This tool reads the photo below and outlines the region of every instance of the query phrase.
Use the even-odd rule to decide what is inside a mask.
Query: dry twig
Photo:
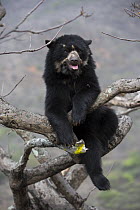
[[[137,16],[138,17],[140,18],[140,15],[137,13],[133,11],[126,8],[124,10],[127,14],[133,17]],[[134,16],[132,16],[132,15],[133,15]]]
[[[62,29],[64,27],[62,26],[57,32],[54,37],[50,40],[51,41],[46,44],[38,48],[34,49],[29,49],[18,51],[5,52],[1,52],[0,55],[13,54],[18,54],[27,53],[28,52],[29,53],[38,51],[44,48],[52,42],[57,36]]]
[[[16,88],[23,80],[26,76],[26,75],[21,78],[21,79],[14,87],[10,92],[3,96],[0,96],[3,98],[9,96]]]
[[[85,13],[83,9],[83,7],[80,12],[80,14],[79,14],[75,17],[69,20],[64,22],[64,23],[54,26],[50,28],[38,31],[26,30],[14,30],[14,32],[23,33],[29,33],[36,34],[40,34],[53,30],[60,28],[63,26],[64,26],[76,20],[80,17],[82,16],[85,17],[89,17],[92,15],[86,14],[85,16]]]
[[[140,40],[132,39],[121,38],[107,33],[103,32],[101,32],[101,33],[111,37],[114,38],[124,41],[135,42],[140,42]]]
[[[31,14],[46,0],[41,0],[31,11],[27,13],[27,14],[15,27],[15,28],[6,33],[1,37],[0,38],[1,39],[3,39],[7,37],[12,33],[16,31],[15,30],[19,28],[20,25],[24,23]]]

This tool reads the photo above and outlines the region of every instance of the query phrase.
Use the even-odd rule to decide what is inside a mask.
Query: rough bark
[[[6,15],[6,11],[1,2],[1,0],[0,1],[0,22],[5,15]],[[1,26],[1,25],[0,24],[0,26]]]
[[[41,164],[31,169],[25,169],[30,153],[36,145],[38,147],[54,146],[51,142],[55,142],[56,142],[56,136],[51,127],[46,117],[36,114],[22,110],[19,110],[9,104],[2,98],[0,98],[0,123],[8,127],[15,129],[21,129],[43,134],[49,138],[50,142],[44,140],[43,141],[33,139],[26,144],[23,155],[16,166],[0,149],[0,167],[6,174],[10,176],[10,185],[13,193],[14,199],[15,204],[17,209],[26,209],[35,209],[32,203],[28,193],[28,186],[35,183],[45,179],[53,176],[52,181],[59,187],[59,191],[67,200],[67,201],[73,205],[75,209],[87,210],[96,209],[95,207],[86,206],[85,202],[67,182],[60,174],[56,176],[56,174],[69,167],[75,164],[75,157],[79,162],[77,154],[72,156],[68,154],[62,155],[47,162],[42,161],[43,155],[40,160]],[[89,111],[97,108],[107,102],[111,99],[116,95],[123,92],[135,92],[140,90],[140,79],[133,79],[131,80],[120,80],[116,82],[109,87],[99,95],[98,99]],[[119,125],[116,133],[109,143],[107,151],[103,151],[103,156],[116,147],[123,139],[128,132],[132,125],[131,118],[123,115],[119,117]],[[7,163],[10,165],[8,170],[6,171]],[[80,183],[79,181],[74,188],[76,189]],[[29,135],[24,138],[28,139]],[[6,163],[4,162],[6,159]]]
[[[0,98],[0,123],[6,126],[7,127],[15,129],[20,129],[42,134],[48,137],[50,141],[55,142],[56,142],[56,135],[52,132],[52,128],[47,118],[44,116],[26,111],[22,110],[19,110],[8,103],[4,100],[5,99]],[[110,100],[118,94],[122,93],[126,93],[135,92],[140,90],[140,80],[139,78],[137,79],[122,79],[117,81],[107,88],[106,90],[102,91],[97,100],[94,104],[90,110],[95,109],[104,104]]]

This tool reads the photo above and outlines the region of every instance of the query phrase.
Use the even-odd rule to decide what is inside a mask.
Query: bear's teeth
[[[70,64],[70,68],[75,69],[73,70],[77,70],[78,69],[78,65],[75,66],[71,65]]]

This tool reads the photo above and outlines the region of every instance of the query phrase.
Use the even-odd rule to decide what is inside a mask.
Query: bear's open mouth
[[[69,64],[69,68],[74,70],[78,70],[79,69],[79,65],[73,65]]]

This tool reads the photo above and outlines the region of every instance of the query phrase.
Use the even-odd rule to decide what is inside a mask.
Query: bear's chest
[[[63,82],[65,90],[67,90],[67,100],[68,98],[67,103],[67,111],[70,111],[72,109],[73,101],[74,96],[76,95],[79,90],[79,89],[78,85],[76,81],[72,81],[68,80],[70,81],[67,80],[66,82],[66,80]]]

